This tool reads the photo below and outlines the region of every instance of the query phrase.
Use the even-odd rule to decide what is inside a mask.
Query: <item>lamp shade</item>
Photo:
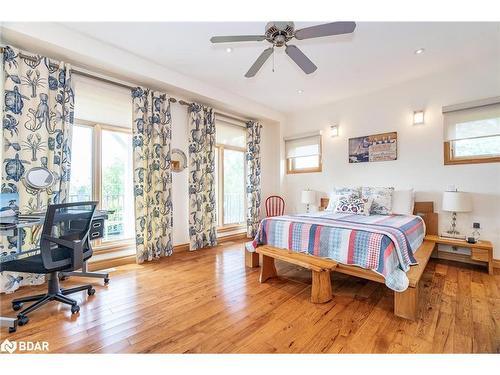
[[[451,191],[447,191],[443,193],[443,200],[442,207],[443,211],[458,212],[468,212],[472,211],[472,205],[471,198],[469,194],[465,192]]]
[[[303,190],[301,196],[301,202],[304,204],[314,204],[316,201],[316,193],[315,191],[307,190]]]

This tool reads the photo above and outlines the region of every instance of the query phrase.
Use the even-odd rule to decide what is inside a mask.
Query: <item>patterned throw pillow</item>
[[[370,213],[370,208],[372,204],[373,200],[371,198],[365,199],[354,196],[347,197],[341,197],[338,201],[335,209],[335,213],[342,213],[351,214],[364,215],[368,216]]]
[[[361,197],[361,188],[359,187],[352,188],[348,187],[344,187],[340,188],[334,188],[334,190],[330,193],[328,206],[325,211],[335,211],[338,201],[341,197],[347,197],[351,196],[359,198]]]
[[[394,191],[394,187],[362,187],[361,192],[361,197],[366,199],[369,198],[373,198],[373,203],[371,207],[371,214],[388,215],[392,215],[392,196]]]

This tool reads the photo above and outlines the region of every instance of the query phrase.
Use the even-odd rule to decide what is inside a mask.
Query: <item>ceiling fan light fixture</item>
[[[298,94],[302,94],[304,91],[302,89],[298,89],[297,92]]]
[[[424,48],[420,48],[416,50],[413,52],[417,55],[423,54],[425,51],[425,49]]]

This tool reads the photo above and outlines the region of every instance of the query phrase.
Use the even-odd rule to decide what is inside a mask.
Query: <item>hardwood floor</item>
[[[334,298],[329,303],[318,305],[309,303],[311,272],[277,261],[278,278],[259,284],[259,269],[247,269],[244,265],[243,243],[230,243],[212,249],[180,253],[153,263],[120,266],[112,273],[110,285],[106,288],[96,281],[96,295],[88,298],[85,292],[71,296],[80,301],[80,313],[72,317],[68,307],[53,302],[30,315],[30,323],[11,335],[2,327],[1,340],[48,340],[50,352],[146,353],[151,352],[174,353],[443,353],[500,353],[500,273],[497,269],[492,277],[481,267],[431,259],[421,282],[419,319],[413,322],[393,316],[393,293],[381,284],[338,274],[332,276]],[[43,286],[24,288],[12,295],[1,295],[1,315],[11,315],[10,300],[15,297],[44,292]],[[73,277],[62,285],[71,286],[86,283],[86,279]]]

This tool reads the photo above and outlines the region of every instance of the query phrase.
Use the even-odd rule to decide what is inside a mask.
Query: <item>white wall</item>
[[[303,210],[300,200],[300,190],[310,188],[326,196],[333,186],[356,185],[391,186],[398,188],[414,187],[417,201],[431,200],[435,202],[435,209],[440,212],[439,223],[441,230],[448,226],[450,215],[441,211],[441,194],[450,185],[455,185],[459,190],[472,192],[474,211],[469,214],[459,214],[458,225],[462,233],[471,233],[471,222],[480,221],[482,228],[482,238],[494,241],[494,257],[500,260],[500,163],[443,166],[443,121],[441,111],[442,106],[500,95],[500,63],[498,55],[480,59],[473,65],[460,66],[435,74],[365,95],[346,99],[313,109],[292,114],[286,118],[285,136],[319,129],[323,130],[323,173],[288,175],[284,177],[289,211]],[[398,160],[394,161],[353,164],[348,163],[348,138],[392,131],[398,131]],[[425,108],[426,124],[419,126],[412,126],[412,111]],[[340,124],[340,136],[335,138],[329,136],[329,124]]]

